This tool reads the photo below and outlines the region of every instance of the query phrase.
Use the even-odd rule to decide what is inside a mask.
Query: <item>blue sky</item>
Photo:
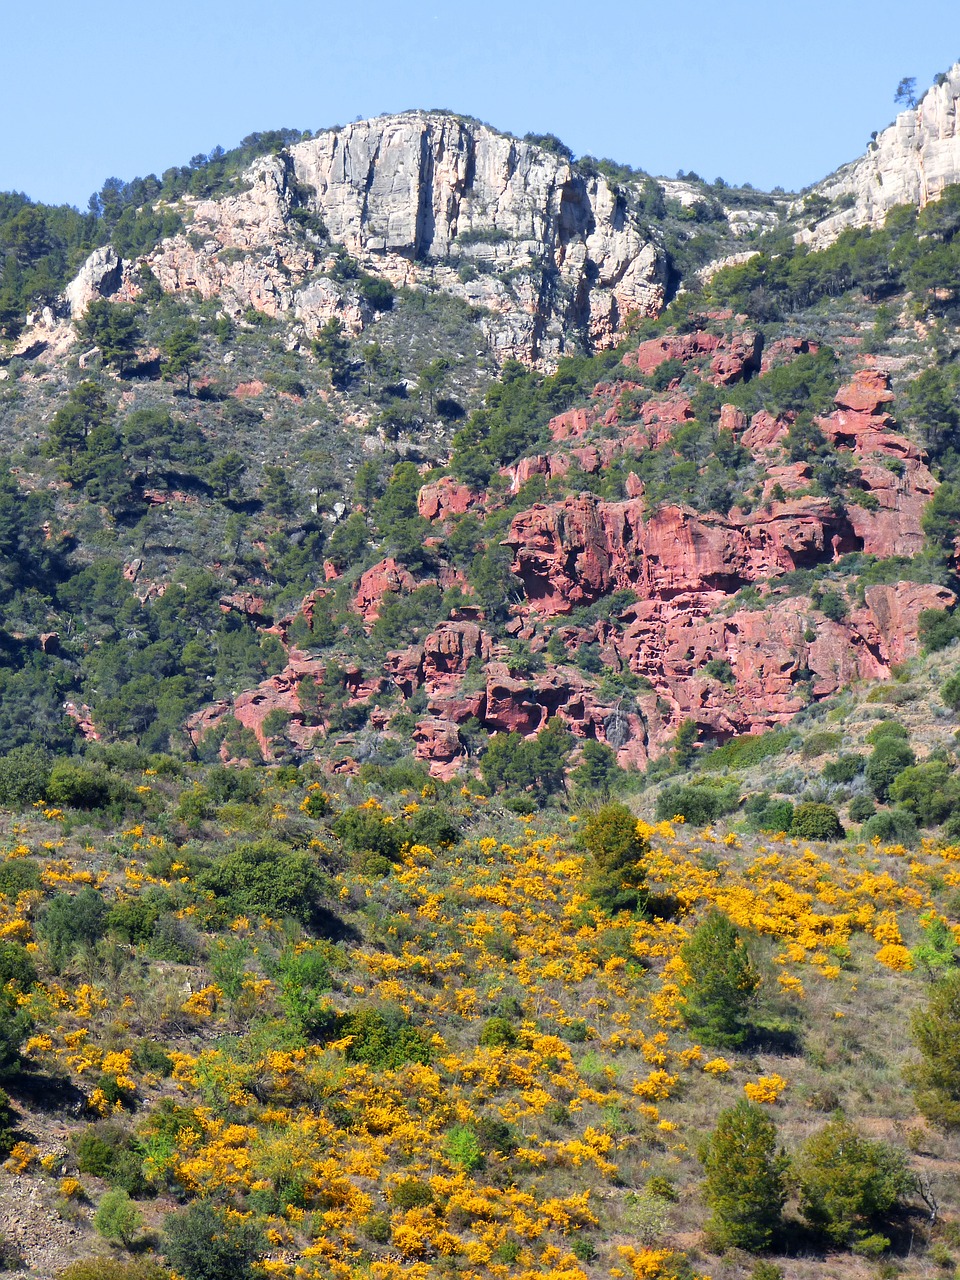
[[[367,0],[351,6],[326,0],[168,0],[161,6],[112,0],[50,0],[42,6],[12,5],[3,23],[4,74],[0,79],[0,189],[24,190],[36,199],[80,204],[110,175],[126,178],[163,169],[219,144],[228,147],[253,130],[286,126],[310,129],[410,107],[443,107],[467,113],[515,133],[553,131],[577,152],[609,157],[671,177],[679,168],[756,186],[800,188],[862,152],[872,130],[884,127],[895,116],[893,93],[900,76],[915,75],[921,88],[960,56],[960,5],[929,0],[920,8],[881,0],[807,0],[803,5],[735,0],[719,3],[610,0],[603,4],[490,0],[464,7],[430,0]]]

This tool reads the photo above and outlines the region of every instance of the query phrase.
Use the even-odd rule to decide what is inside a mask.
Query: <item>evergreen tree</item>
[[[907,1068],[906,1077],[913,1086],[915,1100],[919,1111],[930,1124],[950,1132],[960,1130],[960,972],[953,972],[933,986],[926,1006],[916,1011],[911,1019],[914,1042],[921,1055],[920,1060]]]
[[[779,1225],[786,1194],[785,1178],[788,1162],[783,1152],[777,1150],[775,1125],[760,1106],[743,1100],[721,1112],[715,1129],[702,1146],[699,1154],[705,1169],[704,1197],[711,1210],[708,1231],[719,1248],[735,1247],[755,1252],[768,1248]]]
[[[96,299],[90,303],[85,314],[78,327],[82,337],[99,348],[104,363],[113,366],[121,376],[135,355],[141,335],[133,307],[123,304],[115,304],[103,299]]]
[[[199,329],[196,322],[189,322],[174,330],[161,344],[164,358],[162,367],[165,376],[176,377],[183,374],[185,378],[187,397],[191,395],[191,378],[193,366],[201,359],[202,351],[199,341]]]
[[[679,953],[690,976],[685,990],[684,1021],[707,1044],[719,1047],[738,1048],[746,1042],[750,1031],[750,1012],[761,979],[749,956],[742,935],[725,914],[713,910],[694,931]]]

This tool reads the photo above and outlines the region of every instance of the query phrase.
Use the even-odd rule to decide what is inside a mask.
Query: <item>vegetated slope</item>
[[[585,818],[582,845],[559,814],[518,821],[469,787],[432,782],[421,767],[370,767],[332,792],[307,769],[192,769],[169,759],[113,749],[44,776],[39,760],[22,757],[2,781],[56,798],[9,820],[2,871],[5,997],[21,1010],[3,1037],[4,1083],[14,1101],[1,1130],[8,1157],[1,1191],[8,1267],[49,1275],[81,1256],[92,1260],[66,1276],[107,1275],[105,1258],[161,1253],[185,1277],[402,1275],[549,1276],[751,1274],[744,1252],[715,1256],[731,1227],[702,1177],[701,1142],[739,1098],[768,1116],[802,1177],[812,1140],[832,1142],[840,1106],[876,1147],[863,1148],[865,1168],[887,1168],[889,1196],[860,1197],[833,1174],[846,1201],[823,1220],[797,1198],[753,1221],[786,1278],[864,1274],[862,1257],[885,1252],[887,1266],[919,1277],[950,1263],[956,1213],[953,1142],[924,1126],[902,1081],[904,1062],[915,1059],[907,1019],[953,962],[953,940],[930,931],[954,911],[956,845],[853,847],[636,821],[616,807]],[[738,996],[694,1002],[718,919],[750,953]],[[755,1182],[731,1186],[748,1206]],[[632,900],[609,889],[626,876]],[[116,1275],[147,1275],[131,1260]]]

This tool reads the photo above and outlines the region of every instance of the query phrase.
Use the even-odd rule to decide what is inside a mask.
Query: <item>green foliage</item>
[[[75,894],[59,892],[48,903],[37,924],[37,933],[47,943],[52,963],[62,965],[78,947],[94,945],[102,935],[108,909],[102,897],[93,887],[87,886]]]
[[[882,720],[871,728],[865,736],[865,741],[869,744],[875,746],[885,739],[899,740],[905,742],[909,740],[909,734],[905,726],[899,721],[891,718]]]
[[[914,815],[919,823],[925,826],[938,825],[946,820],[960,804],[960,780],[943,761],[928,761],[902,769],[889,786],[889,799]]]
[[[919,1060],[909,1065],[905,1073],[908,1081],[912,1086],[917,1109],[931,1125],[951,1133],[960,1130],[960,972],[951,972],[933,986],[926,1005],[914,1012],[911,1022],[914,1043],[920,1055]]]
[[[581,763],[571,772],[571,779],[576,789],[577,796],[581,798],[607,798],[614,792],[622,788],[628,777],[627,772],[618,765],[615,752],[608,746],[593,739],[588,739],[583,744],[581,751]]]
[[[475,1131],[468,1126],[457,1126],[448,1133],[444,1146],[447,1157],[454,1166],[468,1173],[481,1168],[484,1162],[484,1154]]]
[[[57,1272],[56,1280],[170,1280],[170,1272],[153,1261],[143,1259],[131,1260],[121,1260],[97,1255],[96,1257],[75,1262]]]
[[[264,839],[256,842],[241,844],[197,878],[198,889],[210,891],[236,914],[262,915],[274,918],[292,918],[306,924],[313,920],[325,882],[316,861],[309,853],[293,850],[276,840]]]
[[[30,954],[21,943],[4,939],[0,941],[0,989],[12,984],[22,992],[27,992],[37,980],[38,975],[36,966]]]
[[[721,816],[736,809],[739,802],[739,789],[734,783],[719,787],[702,783],[670,785],[662,788],[657,798],[656,814],[658,818],[667,820],[681,816],[688,823],[701,826],[709,825]]]
[[[878,811],[866,819],[860,833],[860,839],[865,842],[870,842],[876,839],[885,844],[897,844],[912,848],[917,842],[917,823],[913,814],[903,809],[896,808]]]
[[[885,802],[889,796],[891,786],[899,774],[916,763],[915,754],[907,744],[894,737],[886,736],[877,742],[865,767],[866,779],[878,800]]]
[[[104,363],[113,366],[121,376],[132,361],[142,337],[134,308],[126,304],[112,303],[104,299],[94,299],[88,306],[78,326],[78,331],[82,340],[99,348]]]
[[[685,1022],[705,1044],[718,1047],[739,1048],[747,1041],[751,1027],[751,1013],[761,978],[749,956],[742,934],[722,912],[712,911],[697,927],[682,947],[680,953],[689,977],[684,993],[683,1017]]]
[[[858,754],[840,754],[835,761],[828,762],[823,768],[822,775],[825,781],[830,784],[842,784],[851,782],[862,773],[865,765],[865,758]]]
[[[842,839],[845,833],[836,810],[830,806],[822,803],[807,802],[796,806],[790,828],[790,834],[803,839],[818,840]]]
[[[11,991],[3,990],[0,994],[0,1079],[16,1073],[21,1063],[20,1053],[21,1047],[32,1026],[32,1020],[28,1012],[20,1006],[15,995]]]
[[[482,1028],[479,1039],[479,1045],[486,1047],[510,1046],[516,1044],[518,1037],[517,1030],[506,1017],[495,1016],[487,1019]]]
[[[252,1222],[230,1217],[207,1201],[198,1200],[185,1209],[168,1215],[164,1222],[164,1254],[171,1267],[188,1280],[253,1280],[255,1263],[263,1256],[263,1239],[257,1226]]]
[[[202,357],[202,348],[199,341],[199,328],[195,322],[189,322],[173,329],[164,339],[161,345],[163,356],[162,368],[165,376],[174,377],[184,375],[187,395],[190,395],[192,369]]]
[[[429,1064],[433,1057],[433,1049],[424,1034],[399,1013],[371,1008],[361,1008],[340,1020],[336,1033],[338,1039],[353,1038],[345,1053],[348,1061],[365,1063],[377,1070],[396,1070],[411,1062]]]
[[[332,831],[341,841],[346,851],[352,853],[374,852],[395,862],[400,860],[404,838],[403,828],[396,823],[387,821],[388,816],[378,809],[368,809],[361,806],[344,810],[332,823]]]
[[[932,978],[941,979],[947,976],[957,963],[958,958],[957,947],[952,931],[942,917],[930,912],[920,920],[923,931],[923,940],[910,952],[915,966]]]
[[[742,769],[754,766],[787,750],[794,735],[790,731],[780,730],[772,730],[764,734],[748,735],[733,738],[703,757],[701,769],[719,771],[730,769]]]
[[[573,739],[561,721],[552,717],[534,740],[527,740],[517,733],[497,734],[491,739],[480,763],[484,781],[493,791],[505,791],[509,794],[527,793],[535,800],[542,801],[562,790],[565,784],[565,764],[573,748]]]
[[[116,1188],[106,1192],[101,1199],[93,1219],[93,1224],[98,1234],[110,1242],[129,1247],[142,1227],[143,1223],[143,1215],[124,1190]]]
[[[737,1105],[721,1112],[715,1128],[701,1148],[700,1157],[705,1169],[704,1197],[711,1210],[708,1228],[712,1240],[721,1248],[735,1247],[757,1253],[769,1247],[780,1225],[782,1209],[786,1198],[786,1174],[788,1162],[782,1151],[777,1151],[775,1126],[760,1106],[742,1099]]]
[[[82,764],[60,758],[55,762],[50,772],[46,788],[46,799],[53,805],[84,810],[100,809],[110,801],[110,782],[103,773]]]
[[[26,808],[45,797],[50,775],[49,757],[41,748],[30,745],[16,748],[0,757],[0,805],[13,809]]]
[[[948,647],[960,634],[960,612],[955,613],[934,609],[927,609],[920,612],[918,624],[918,635],[924,653],[936,652]],[[927,518],[933,509],[938,496],[949,486],[943,485],[938,490],[925,512],[925,530],[930,537],[930,531],[926,526]],[[951,545],[955,534],[955,527],[951,524],[949,535],[949,541]],[[956,519],[960,520],[960,490],[958,490],[958,502]]]
[[[953,711],[960,711],[960,672],[957,672],[946,680],[942,685],[940,690],[941,696],[945,704]]]
[[[836,1114],[823,1129],[803,1144],[794,1162],[794,1173],[799,1191],[801,1212],[810,1226],[822,1232],[836,1246],[852,1245],[872,1234],[882,1225],[913,1184],[904,1153],[883,1143],[865,1139],[842,1114]]]

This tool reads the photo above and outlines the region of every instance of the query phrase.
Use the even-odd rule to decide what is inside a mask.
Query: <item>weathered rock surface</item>
[[[894,123],[880,133],[863,156],[846,165],[814,188],[814,193],[832,201],[840,201],[845,206],[800,233],[800,238],[819,249],[830,243],[847,227],[880,227],[890,209],[901,204],[923,205],[938,198],[946,186],[960,181],[960,128],[958,124],[958,102],[960,98],[960,62],[947,71],[942,83],[930,88],[916,107],[899,113]]]
[[[166,292],[196,290],[205,298],[217,296],[225,310],[238,319],[250,306],[269,315],[292,314],[308,339],[330,318],[336,318],[357,334],[374,316],[354,291],[322,274],[334,263],[330,246],[343,246],[369,269],[400,285],[440,287],[489,312],[480,322],[497,356],[554,361],[571,333],[586,334],[599,347],[611,345],[627,313],[655,314],[662,306],[667,275],[666,254],[602,176],[584,177],[562,157],[472,121],[439,113],[412,112],[355,123],[296,144],[280,155],[259,158],[245,175],[247,190],[216,199],[182,201],[191,216],[189,231],[171,237],[144,259]],[[74,318],[96,297],[137,294],[139,262],[120,263],[110,249],[95,251],[66,293]],[[304,230],[292,213],[306,208],[323,225],[328,239]],[[476,268],[472,273],[458,271],[465,263]]]

